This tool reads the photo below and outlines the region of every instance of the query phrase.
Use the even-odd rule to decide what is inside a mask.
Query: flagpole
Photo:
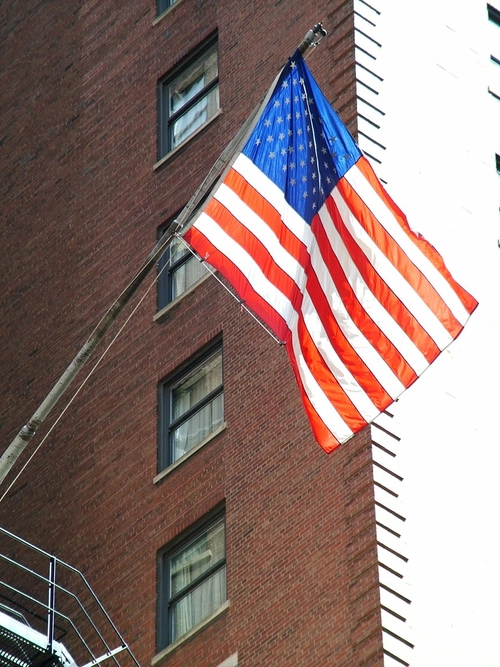
[[[101,319],[85,343],[58,380],[26,425],[24,425],[0,458],[0,485],[37,431],[40,426],[86,362],[98,346],[105,335],[166,249],[180,228],[184,231],[188,230],[186,224],[199,208],[219,181],[222,173],[226,172],[232,159],[252,130],[274,87],[272,85],[266,96],[257,106],[230,143],[219,157],[207,176],[178,217],[168,228],[147,257],[140,269]],[[305,36],[298,48],[303,55],[310,47],[316,46],[327,33],[319,22]]]
[[[283,68],[279,71],[264,97],[247,119],[225,151],[220,156],[210,173],[217,173],[216,180],[210,182],[207,187],[203,187],[210,177],[207,177],[201,187],[204,191],[204,195],[200,203],[205,200],[208,195],[217,188],[226,176],[239,151],[243,147],[254,128],[262,112],[270,98]],[[323,28],[323,24],[320,22],[308,31],[297,48],[305,58],[309,48],[318,46],[321,40],[327,35],[327,31]],[[182,237],[196,221],[195,209],[188,203],[177,219],[178,225],[176,230]],[[188,213],[184,215],[185,209],[190,209]]]

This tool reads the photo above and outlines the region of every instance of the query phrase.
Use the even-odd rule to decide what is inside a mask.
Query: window
[[[226,566],[225,521],[224,512],[219,512],[200,527],[183,538],[161,554],[159,562],[159,628],[158,637],[160,650],[180,638],[216,611],[226,600]]]
[[[190,252],[182,241],[174,237],[172,241],[158,262],[158,269],[160,273],[158,285],[158,309],[161,309],[176,299],[202,278],[206,276],[207,272],[202,263]]]
[[[158,15],[159,15],[175,4],[176,4],[177,0],[158,0]]]
[[[201,358],[199,357],[186,367],[183,372],[161,385],[160,439],[159,466],[161,470],[173,463],[211,435],[223,425],[224,415],[222,345],[219,341],[216,346],[209,349]]]
[[[492,95],[498,99],[500,99],[500,59],[492,55],[491,54],[490,59],[489,82],[488,89],[491,95]]]
[[[161,80],[159,84],[159,97],[160,157],[165,156],[181,144],[215,115],[219,109],[218,51],[216,40],[212,39],[202,50],[198,50],[194,56],[181,68],[176,68],[173,73]]]

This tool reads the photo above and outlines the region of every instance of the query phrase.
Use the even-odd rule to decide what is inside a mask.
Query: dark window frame
[[[157,580],[158,598],[157,621],[157,651],[160,651],[179,639],[182,639],[182,635],[174,640],[173,635],[173,619],[172,610],[173,606],[201,583],[205,581],[227,565],[227,544],[226,513],[225,502],[218,505],[175,538],[166,546],[158,552],[157,563]],[[171,595],[170,563],[173,557],[186,548],[203,533],[207,532],[222,520],[224,524],[224,557],[205,571],[175,595]],[[227,601],[227,577],[225,601]]]
[[[174,123],[190,109],[194,107],[198,102],[206,97],[215,89],[219,87],[219,66],[218,33],[216,32],[203,42],[182,61],[158,81],[158,159],[162,159],[180,146],[185,144],[200,128],[198,127],[175,147],[172,145],[171,128]],[[198,92],[184,105],[177,111],[170,113],[169,100],[169,87],[171,83],[198,61],[202,59],[215,45],[217,49],[217,76]],[[218,114],[212,114],[200,127],[210,122]]]
[[[187,248],[183,255],[173,262],[171,260],[171,245],[170,243],[157,262],[157,269],[159,274],[157,292],[157,310],[160,311],[164,308],[178,299],[195,285],[209,273],[206,270],[188,287],[176,296],[173,295],[174,283],[174,276],[179,269],[190,261],[201,263],[197,257]],[[180,211],[173,216],[158,230],[157,239],[160,240],[164,233],[176,218]]]
[[[157,292],[157,310],[159,311],[171,302],[171,267],[169,266],[170,260],[170,247],[167,247],[157,262],[158,281]],[[176,216],[173,216],[168,222],[158,229],[157,238],[159,241]]]
[[[157,15],[159,16],[172,7],[180,0],[157,0]]]
[[[181,425],[219,396],[222,396],[223,404],[223,424],[224,422],[224,360],[222,335],[220,335],[199,351],[173,373],[160,383],[158,400],[159,404],[158,474],[183,457],[174,458],[172,433]],[[202,366],[217,352],[221,353],[222,367],[222,382],[217,388],[208,393],[194,405],[187,410],[177,419],[171,419],[172,407],[172,390],[184,378],[197,368]],[[201,440],[185,453],[188,454],[207,438]],[[213,431],[207,437],[209,439],[212,435]]]
[[[496,8],[489,4],[487,4],[488,19],[492,22],[499,26],[500,26],[500,10]]]

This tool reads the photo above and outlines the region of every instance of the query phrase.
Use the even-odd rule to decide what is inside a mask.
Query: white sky
[[[500,411],[500,181],[493,157],[500,152],[500,103],[487,93],[492,73],[488,56],[495,51],[500,59],[500,29],[488,23],[485,0],[422,0],[418,3],[384,1],[376,4],[384,10],[380,18],[381,66],[376,69],[385,76],[379,103],[386,112],[379,140],[387,147],[379,173],[387,182],[388,191],[407,215],[412,227],[422,233],[441,253],[455,278],[481,302],[460,337],[392,408],[395,418],[394,430],[402,439],[397,453],[404,480],[401,488],[406,520],[404,535],[410,560],[406,572],[411,587],[410,632],[408,637],[415,645],[411,667],[492,667],[500,665],[500,437],[497,417]]]

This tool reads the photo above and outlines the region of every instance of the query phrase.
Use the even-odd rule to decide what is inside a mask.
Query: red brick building
[[[1,487],[2,496],[40,442],[42,446],[0,502],[0,525],[81,570],[142,666],[198,667],[275,665],[369,667],[384,664],[371,437],[368,429],[329,457],[314,442],[284,350],[246,313],[213,277],[200,277],[198,265],[179,249],[160,261],[161,278],[152,273],[46,422]],[[2,182],[2,391],[1,440],[3,450],[38,406],[101,317],[139,267],[168,221],[184,206],[308,30],[321,20],[329,34],[307,59],[320,86],[355,135],[357,113],[353,2],[255,2],[189,0],[110,3],[106,0],[47,3],[6,1],[0,4],[2,76],[0,99]],[[104,350],[106,354],[47,438],[48,431]],[[119,337],[107,348],[130,316]]]

